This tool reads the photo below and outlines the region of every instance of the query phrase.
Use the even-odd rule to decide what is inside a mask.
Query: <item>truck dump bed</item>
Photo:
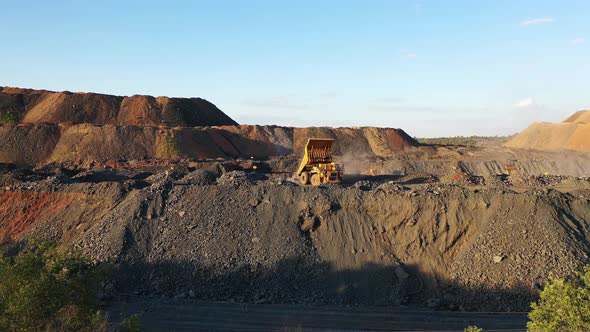
[[[298,175],[304,170],[307,165],[318,164],[323,163],[323,164],[332,162],[332,151],[331,151],[334,139],[328,138],[309,138],[306,144],[304,151],[304,155],[297,172]]]

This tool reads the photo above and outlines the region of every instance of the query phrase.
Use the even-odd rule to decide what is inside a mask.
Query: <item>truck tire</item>
[[[315,186],[319,186],[321,183],[321,179],[319,174],[316,173],[311,175],[311,179],[310,180],[312,185]]]
[[[303,185],[305,185],[309,184],[310,178],[309,173],[307,172],[302,172],[299,176],[300,183]]]

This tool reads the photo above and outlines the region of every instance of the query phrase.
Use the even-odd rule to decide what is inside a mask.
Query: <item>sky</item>
[[[560,121],[577,110],[590,108],[590,0],[444,0],[309,0],[288,1],[266,0],[157,1],[89,0],[18,1],[0,0],[0,86],[12,86],[61,91],[95,92],[119,95],[140,94],[206,98],[241,124],[272,124],[290,126],[373,126],[403,128],[410,136],[425,137],[469,135],[504,135],[516,133],[534,121]]]

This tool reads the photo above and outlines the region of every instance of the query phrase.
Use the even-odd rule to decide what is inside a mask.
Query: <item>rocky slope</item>
[[[35,178],[9,186],[0,192],[0,236],[6,243],[30,233],[58,240],[67,246],[75,247],[96,260],[117,262],[116,286],[119,291],[145,295],[245,302],[296,303],[328,303],[369,305],[391,305],[409,303],[454,309],[527,310],[529,302],[549,276],[566,276],[588,260],[590,231],[589,191],[566,194],[551,190],[532,190],[522,193],[497,188],[477,189],[443,185],[404,185],[391,182],[360,182],[351,186],[303,187],[291,184],[284,177],[228,173],[218,178],[200,170],[185,175],[159,173],[149,177],[107,174],[105,182],[81,173],[73,177],[65,175]]]

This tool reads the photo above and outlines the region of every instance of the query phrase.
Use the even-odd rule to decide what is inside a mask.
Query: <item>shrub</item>
[[[161,142],[161,148],[163,152],[169,155],[175,154],[179,152],[180,150],[178,143],[173,136],[166,136]]]
[[[465,331],[463,332],[483,332],[483,329],[476,326],[471,325],[469,326],[463,330]]]
[[[530,332],[543,331],[551,332],[572,331],[590,331],[590,265],[587,265],[570,280],[558,279],[554,279],[547,283],[540,294],[540,299],[531,305],[532,309],[527,326]]]
[[[127,318],[122,321],[119,325],[119,331],[122,332],[138,332],[142,331],[141,323],[139,314],[133,314]]]
[[[19,331],[57,330],[62,331],[98,331],[107,329],[107,325],[98,307],[96,299],[96,293],[107,274],[106,270],[93,264],[86,259],[79,255],[62,251],[53,243],[30,240],[19,252],[16,256],[0,255],[0,330]]]
[[[15,123],[17,119],[15,114],[11,112],[0,112],[0,125],[6,124],[9,123]]]

